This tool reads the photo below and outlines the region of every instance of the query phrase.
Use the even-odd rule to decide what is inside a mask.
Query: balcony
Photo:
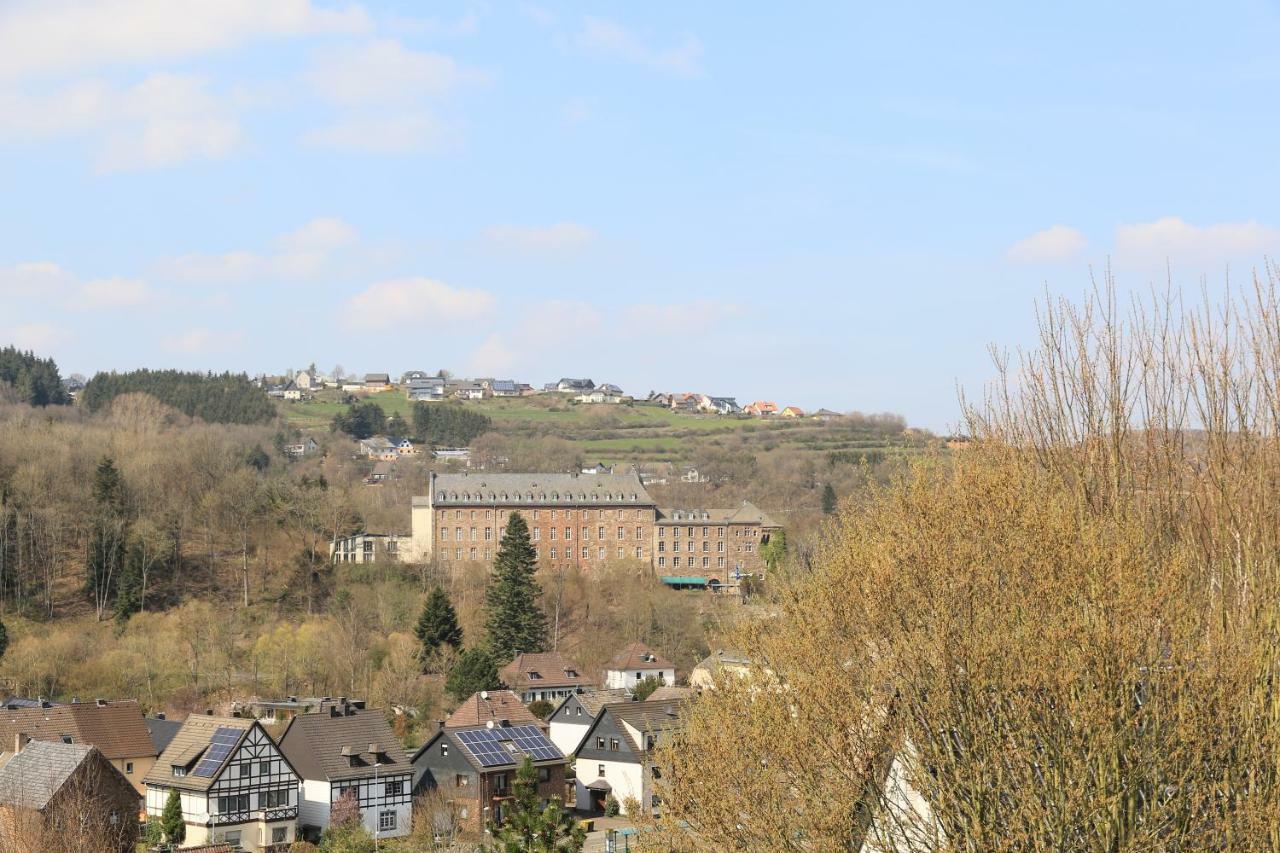
[[[282,808],[214,814],[210,816],[210,825],[223,825],[253,822],[273,822],[283,820],[294,820],[297,816],[297,807],[292,807]]]

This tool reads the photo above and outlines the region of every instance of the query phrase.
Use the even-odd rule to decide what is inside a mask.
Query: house
[[[612,474],[614,471],[614,466],[602,462],[598,462],[581,468],[581,473],[586,474]]]
[[[654,769],[651,755],[653,750],[678,731],[681,702],[659,700],[604,705],[586,732],[575,756],[575,774],[580,798],[575,806],[581,811],[603,812],[605,799],[611,795],[616,799],[623,815],[631,815],[635,809],[641,814],[650,814],[657,804],[653,789]]]
[[[602,386],[591,391],[578,395],[574,397],[575,402],[584,403],[607,404],[616,404],[623,401],[623,397],[618,394],[613,394],[604,390]]]
[[[358,444],[361,453],[371,459],[392,461],[400,456],[399,452],[396,447],[387,436],[378,435],[360,440]]]
[[[303,391],[313,391],[321,388],[323,384],[318,373],[313,368],[308,369],[300,372],[295,376],[294,381],[297,388]]]
[[[316,452],[319,448],[319,444],[312,437],[308,436],[297,442],[284,445],[283,450],[284,454],[290,458],[301,458]]]
[[[142,780],[151,769],[159,752],[154,745],[138,702],[134,700],[111,701],[99,699],[91,702],[34,708],[6,709],[0,713],[0,761],[14,753],[15,743],[20,740],[48,741],[92,746],[134,786],[136,798],[144,797],[145,790]]]
[[[563,393],[584,394],[592,391],[595,387],[594,382],[590,379],[561,378],[558,382],[553,385],[548,386],[548,390],[551,390]]]
[[[165,750],[182,725],[180,721],[169,719],[165,713],[158,713],[151,717],[146,717],[144,721],[153,744],[157,756]],[[145,788],[143,792],[145,797]]]
[[[444,728],[463,728],[496,724],[522,725],[527,724],[542,726],[543,722],[528,710],[515,693],[509,690],[493,690],[475,693],[461,704],[443,723]]]
[[[570,762],[537,725],[504,725],[492,723],[468,728],[441,727],[414,755],[412,761],[418,779],[415,794],[434,790],[453,807],[456,820],[462,828],[478,833],[489,822],[501,825],[512,796],[515,774],[527,756],[538,771],[538,795],[544,803],[554,797],[564,799],[566,766]]]
[[[646,678],[654,678],[665,684],[675,684],[676,672],[675,665],[659,655],[647,646],[638,642],[630,644],[613,658],[605,669],[604,687],[633,689],[636,683]]]
[[[710,477],[703,474],[694,466],[686,467],[680,478],[682,482],[689,483],[703,483],[710,482]]]
[[[379,484],[391,478],[395,469],[395,462],[386,460],[380,460],[375,463],[370,472],[364,479],[364,483],[368,485]]]
[[[688,679],[690,686],[700,690],[713,689],[715,681],[721,679],[727,674],[742,677],[748,674],[750,661],[743,653],[731,650],[717,649],[697,664],[691,671]]]
[[[517,397],[522,393],[517,383],[512,380],[494,380],[489,389],[493,397]]]
[[[424,371],[418,370],[412,370],[404,372],[400,379],[401,386],[409,386],[418,382],[422,382],[437,378]]]
[[[593,686],[592,681],[584,676],[579,666],[556,653],[529,653],[517,652],[513,661],[501,669],[499,674],[503,682],[517,694],[522,702],[547,701],[556,702],[567,696]]]
[[[573,756],[588,729],[605,705],[632,701],[630,691],[624,688],[590,690],[566,696],[548,718],[550,739],[565,755]]]
[[[761,417],[773,416],[779,412],[776,403],[769,401],[756,401],[743,407],[743,413]]]
[[[301,778],[301,793],[299,805],[299,835],[315,841],[329,824],[332,807],[348,789],[357,797],[362,822],[370,834],[380,839],[406,836],[411,830],[411,803],[414,773],[407,756],[381,710],[359,708],[348,705],[330,705],[328,712],[293,716],[279,739],[279,749]]]
[[[485,389],[481,384],[474,382],[459,382],[453,390],[452,395],[460,399],[471,400],[482,400],[485,396]]]
[[[399,559],[402,546],[407,544],[408,537],[396,534],[380,534],[363,532],[330,541],[330,560],[334,563],[373,563],[383,561],[395,561]],[[381,462],[377,465],[391,464]]]
[[[471,452],[469,448],[445,448],[435,448],[432,452],[433,458],[445,461],[454,461],[470,463]]]
[[[96,747],[87,744],[37,740],[16,744],[21,748],[0,769],[0,842],[6,850],[86,850],[134,853],[138,834],[138,795],[133,786]]]
[[[612,397],[621,398],[625,396],[623,390],[615,384],[609,383],[603,383],[595,387],[595,390],[602,392],[606,395]]]
[[[429,376],[423,378],[410,380],[405,386],[407,396],[409,400],[432,402],[444,399],[445,393],[445,381],[442,377]]]
[[[171,791],[178,791],[186,826],[186,846],[196,846],[212,843],[226,843],[248,852],[285,853],[296,839],[300,778],[258,720],[208,715],[189,716],[146,778],[146,813],[152,818],[161,816]]]
[[[364,376],[362,385],[363,389],[368,392],[380,392],[393,389],[388,373],[369,373]]]
[[[811,415],[814,419],[825,422],[843,417],[840,413],[825,408],[821,408]]]
[[[727,415],[740,414],[742,409],[733,397],[707,397],[703,405],[704,410],[713,412],[722,415]]]
[[[691,414],[701,411],[702,407],[701,395],[690,393],[672,394],[670,408],[674,411]]]
[[[232,716],[249,717],[257,719],[265,725],[272,726],[287,722],[297,716],[305,714],[324,714],[334,707],[348,707],[360,710],[365,708],[366,704],[364,700],[352,699],[345,697],[309,697],[290,696],[280,699],[263,699],[255,697],[247,700],[236,700],[231,703]]]
[[[780,416],[786,418],[801,418],[805,416],[804,412],[801,408],[794,406],[787,406],[781,410]]]

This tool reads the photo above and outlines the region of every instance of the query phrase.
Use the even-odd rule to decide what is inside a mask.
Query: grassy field
[[[518,437],[555,437],[574,442],[587,460],[605,462],[690,462],[709,451],[725,453],[760,453],[785,448],[821,455],[836,451],[872,451],[889,454],[917,452],[921,444],[917,439],[898,435],[888,436],[859,422],[819,422],[809,419],[763,421],[755,418],[684,414],[642,403],[630,405],[576,404],[554,394],[528,397],[461,402],[464,406],[491,417],[496,433]],[[281,403],[281,409],[290,424],[304,430],[327,430],[334,415],[346,409],[337,392],[326,392],[317,399],[303,403]],[[387,392],[366,398],[377,402],[388,414],[397,413],[411,420],[413,404],[401,393]]]

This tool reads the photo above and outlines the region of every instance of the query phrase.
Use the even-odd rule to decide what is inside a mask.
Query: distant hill
[[[94,413],[120,395],[137,392],[149,394],[165,404],[186,414],[209,422],[239,424],[267,423],[276,416],[276,408],[263,389],[255,385],[243,374],[205,374],[172,370],[153,371],[144,369],[125,373],[98,373],[86,385],[80,396],[84,406]]]

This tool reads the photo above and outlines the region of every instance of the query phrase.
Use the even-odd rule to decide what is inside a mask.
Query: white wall
[[[575,762],[577,805],[580,809],[590,808],[590,798],[586,786],[601,777],[599,771],[601,764],[606,769],[603,778],[612,786],[612,796],[618,800],[622,813],[626,815],[625,802],[628,797],[634,798],[643,805],[646,801],[643,767],[639,763],[601,760],[582,758]]]
[[[665,685],[675,685],[675,669],[667,669],[615,670],[611,669],[606,671],[605,680],[605,688],[609,689],[624,688],[634,688],[637,682],[645,677],[660,677]],[[637,678],[637,673],[640,673],[640,678]]]
[[[311,780],[303,779],[300,789],[299,814],[298,821],[300,825],[309,825],[323,828],[328,825],[331,807],[330,794],[330,786],[327,781]]]
[[[571,756],[580,743],[583,736],[590,727],[590,720],[585,716],[581,718],[582,722],[559,722],[554,716],[550,726],[549,738],[565,756]]]

